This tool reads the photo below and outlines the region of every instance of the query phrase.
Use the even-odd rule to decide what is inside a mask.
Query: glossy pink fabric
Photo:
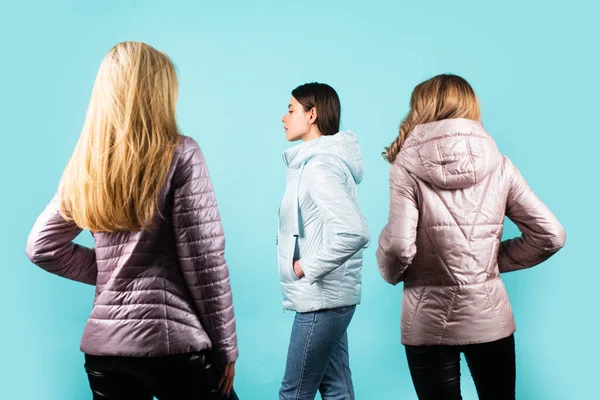
[[[393,284],[404,281],[402,308],[402,343],[409,345],[455,345],[488,342],[506,337],[516,331],[512,311],[500,274],[530,267],[545,261],[565,244],[565,231],[554,215],[532,191],[519,171],[507,157],[503,156],[479,122],[463,119],[451,119],[417,126],[407,139],[390,172],[390,208],[389,221],[380,235],[377,259],[380,272],[385,280]],[[506,215],[521,229],[522,237],[502,241],[503,222]]]

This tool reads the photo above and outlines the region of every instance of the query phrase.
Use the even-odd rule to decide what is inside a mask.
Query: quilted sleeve
[[[382,231],[379,238],[379,244],[376,254],[377,262],[380,274],[388,283],[395,285],[404,280],[404,273],[411,263],[416,253],[416,241],[419,212],[414,188],[406,168],[393,164],[390,171],[390,210],[387,224]]]
[[[323,243],[313,252],[302,257],[299,262],[304,271],[307,280],[312,284],[342,265],[369,243],[370,235],[366,220],[362,214],[357,203],[351,194],[347,186],[344,171],[337,165],[337,161],[330,160],[320,157],[316,157],[307,164],[304,174],[307,174],[310,195],[318,208],[323,220]]]
[[[47,271],[66,278],[95,286],[97,274],[97,268],[94,250],[72,242],[82,230],[74,222],[64,220],[59,211],[59,200],[57,194],[37,219],[27,239],[26,252],[29,259],[35,264]]]
[[[186,138],[174,178],[175,189],[173,211],[174,230],[179,260],[182,272],[192,297],[202,325],[212,341],[213,351],[222,363],[228,363],[237,360],[238,354],[236,328],[228,267],[224,258],[225,239],[213,188],[202,152],[194,140]]]
[[[501,242],[498,255],[498,263],[500,272],[508,272],[532,267],[546,260],[564,246],[566,239],[565,230],[555,216],[548,208],[533,192],[519,171],[507,158],[510,186],[506,207],[506,216],[515,223],[522,233],[520,237],[507,240]]]

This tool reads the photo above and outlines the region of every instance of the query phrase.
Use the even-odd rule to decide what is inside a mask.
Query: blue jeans
[[[292,330],[288,352],[286,369],[279,395],[279,400],[313,400],[319,390],[323,400],[354,400],[354,394],[349,363],[347,328],[354,314],[355,306],[348,306],[339,308],[296,314]]]

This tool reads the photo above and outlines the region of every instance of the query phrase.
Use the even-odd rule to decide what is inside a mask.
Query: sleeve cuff
[[[218,362],[224,365],[234,362],[238,359],[239,355],[238,349],[236,346],[236,348],[227,352],[216,351],[215,356]]]

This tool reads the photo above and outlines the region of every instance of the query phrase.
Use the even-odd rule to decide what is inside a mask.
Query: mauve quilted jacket
[[[31,261],[47,271],[67,278],[96,286],[96,294],[91,314],[84,330],[81,346],[83,352],[94,355],[151,356],[176,354],[211,349],[215,357],[222,363],[234,361],[238,356],[236,332],[228,269],[224,259],[225,240],[213,189],[202,152],[193,138],[182,137],[174,156],[167,180],[159,199],[159,213],[154,218],[155,228],[149,231],[108,233],[94,232],[95,248],[89,249],[71,242],[82,231],[75,224],[64,220],[58,210],[59,199],[55,197],[36,221],[27,241],[27,254]]]
[[[501,155],[493,140],[479,122],[463,119],[450,119],[417,126],[407,139],[390,171],[390,188],[391,196],[389,220],[380,236],[377,257],[380,274],[392,285],[404,281],[401,328],[403,345],[457,345],[489,342],[509,336],[516,330],[509,299],[499,273],[528,268],[545,261],[565,244],[565,231],[553,214],[535,195],[518,170],[507,157]],[[522,237],[501,241],[505,214],[521,229]]]

